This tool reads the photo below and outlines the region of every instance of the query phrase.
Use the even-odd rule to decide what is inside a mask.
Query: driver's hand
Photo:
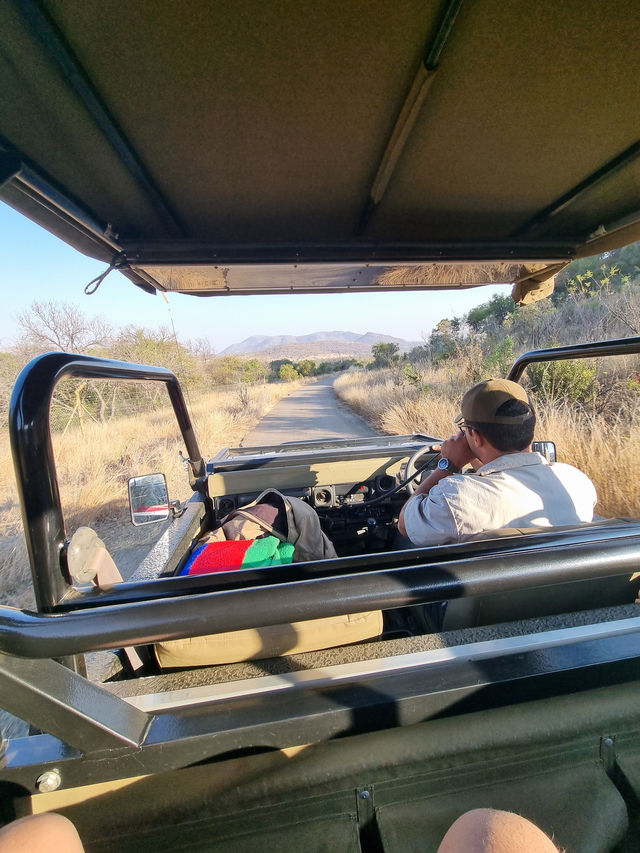
[[[470,463],[475,459],[474,454],[468,444],[464,433],[461,430],[459,433],[445,440],[441,446],[441,455],[447,458],[455,465],[462,469],[466,464]]]

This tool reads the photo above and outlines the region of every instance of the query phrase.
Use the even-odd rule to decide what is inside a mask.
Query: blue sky
[[[86,258],[0,201],[0,281],[2,297],[0,316],[0,347],[10,346],[18,336],[16,316],[34,301],[52,300],[75,303],[88,315],[101,315],[116,327],[133,324],[147,328],[170,325],[169,307],[180,341],[206,337],[216,352],[253,335],[299,335],[328,330],[346,330],[359,333],[376,332],[419,341],[444,317],[460,316],[497,293],[510,294],[509,286],[489,286],[462,291],[446,291],[427,293],[387,293],[227,297],[205,299],[176,294],[171,294],[169,306],[159,294],[154,296],[144,293],[117,272],[112,272],[93,296],[86,296],[83,291],[86,284],[105,268],[105,264]]]

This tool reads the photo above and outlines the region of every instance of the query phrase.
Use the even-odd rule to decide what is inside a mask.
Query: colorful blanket
[[[285,543],[272,536],[252,540],[234,540],[206,543],[195,548],[180,574],[185,575],[203,574],[286,564],[293,561],[294,545]]]

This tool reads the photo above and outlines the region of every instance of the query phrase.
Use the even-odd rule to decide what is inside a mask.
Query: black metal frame
[[[262,588],[326,578],[341,578],[361,575],[370,572],[391,572],[414,568],[429,568],[435,566],[456,576],[459,568],[477,564],[487,556],[518,561],[522,553],[533,551],[539,554],[560,548],[589,545],[594,551],[607,549],[609,542],[623,540],[634,542],[640,538],[640,522],[610,522],[595,529],[579,526],[571,530],[540,532],[534,534],[483,540],[477,542],[392,552],[375,553],[309,563],[299,563],[264,569],[246,569],[209,575],[173,576],[119,584],[108,591],[95,590],[56,605],[54,612],[61,613],[111,605],[157,600],[197,594],[235,591],[251,588]],[[557,577],[560,584],[568,578]]]
[[[570,261],[575,255],[575,245],[569,240],[510,241],[506,240],[475,242],[438,242],[416,241],[409,243],[354,240],[347,243],[265,243],[227,244],[199,241],[180,241],[164,240],[162,244],[122,238],[121,247],[131,265],[144,265],[237,264],[328,264],[387,263],[399,265],[415,262],[432,262],[518,261],[523,258],[529,261]]]
[[[286,581],[266,569],[250,587],[237,572],[239,587],[215,588],[216,579],[180,578],[163,580],[161,591],[155,581],[126,586],[105,602],[100,595],[81,603],[72,598],[48,616],[0,607],[0,653],[32,658],[49,658],[220,632],[282,624],[308,619],[403,606],[618,575],[630,576],[640,563],[640,538],[636,524],[629,531],[622,528],[591,541],[571,541],[559,549],[557,539],[538,543],[533,536],[527,547],[517,547],[470,557],[457,554],[455,559],[436,561],[432,549],[396,553],[393,560],[384,561],[384,555],[371,555],[364,571],[361,561],[334,562],[296,566],[297,571],[283,570],[289,577]]]
[[[524,354],[516,360],[509,373],[507,379],[518,382],[526,368],[531,364],[539,362],[621,355],[640,353],[640,336],[623,339],[618,339],[593,343],[582,344],[536,350]]]
[[[636,619],[599,626],[605,629],[561,642],[538,643],[505,641],[475,657],[473,644],[464,648],[466,653],[452,660],[417,662],[392,672],[378,671],[329,686],[304,686],[282,692],[266,690],[250,698],[202,699],[200,706],[185,706],[161,713],[143,711],[52,661],[26,661],[0,655],[0,688],[10,712],[51,733],[10,740],[3,758],[0,779],[21,786],[25,793],[35,793],[39,774],[56,769],[64,788],[174,769],[195,763],[242,754],[246,750],[278,749],[361,733],[415,724],[435,717],[452,716],[632,681],[640,678],[640,628]]]
[[[190,466],[190,481],[193,489],[206,495],[206,469],[178,380],[172,372],[163,368],[69,353],[49,353],[32,360],[20,373],[11,396],[9,416],[9,430],[18,490],[37,604],[40,611],[50,612],[71,589],[64,558],[65,531],[52,447],[49,418],[50,405],[56,383],[64,377],[159,381],[165,383],[189,456]]]
[[[20,376],[11,402],[10,427],[26,531],[32,526],[30,554],[49,570],[38,599],[45,600],[39,615],[0,607],[0,685],[5,709],[48,733],[8,741],[0,779],[34,793],[39,774],[54,768],[67,786],[156,772],[255,748],[274,749],[368,731],[412,724],[435,716],[454,715],[629,681],[640,677],[640,623],[635,619],[588,628],[580,641],[571,634],[546,642],[544,633],[531,647],[510,646],[507,639],[480,655],[428,663],[356,677],[344,684],[322,688],[307,685],[285,693],[257,691],[249,703],[241,698],[203,699],[200,707],[178,704],[169,712],[144,711],[50,659],[89,651],[380,608],[387,608],[633,573],[640,562],[640,522],[622,521],[520,537],[356,557],[273,569],[122,584],[109,593],[93,592],[61,600],[66,589],[60,560],[63,533],[48,418],[53,387],[62,376],[158,380],[166,383],[191,458],[193,487],[205,490],[206,472],[175,375],[163,369],[54,352],[33,361]],[[529,362],[640,351],[639,338],[528,353],[516,362],[510,376],[517,379]]]

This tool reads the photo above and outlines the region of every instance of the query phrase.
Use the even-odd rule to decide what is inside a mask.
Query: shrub
[[[280,368],[278,373],[279,379],[288,382],[294,381],[300,378],[300,375],[292,364],[283,364]]]
[[[506,376],[515,359],[515,344],[514,340],[511,336],[507,336],[496,344],[490,354],[485,360],[483,368],[484,376]]]
[[[596,377],[596,367],[581,360],[570,360],[566,361],[542,362],[529,366],[527,372],[530,382],[531,390],[548,402],[565,400],[574,403],[586,403],[595,400],[598,388],[598,383]]]
[[[299,374],[306,377],[313,375],[316,370],[316,363],[309,359],[304,359],[296,364],[296,368]]]
[[[462,384],[471,385],[485,378],[484,371],[484,356],[482,338],[476,335],[471,335],[463,341],[455,341],[454,370]]]
[[[417,387],[420,386],[422,377],[420,373],[416,369],[409,361],[404,366],[403,374],[406,382]]]
[[[399,346],[395,343],[388,343],[380,342],[372,346],[371,354],[374,360],[372,366],[376,369],[389,367],[398,362],[399,358]]]

